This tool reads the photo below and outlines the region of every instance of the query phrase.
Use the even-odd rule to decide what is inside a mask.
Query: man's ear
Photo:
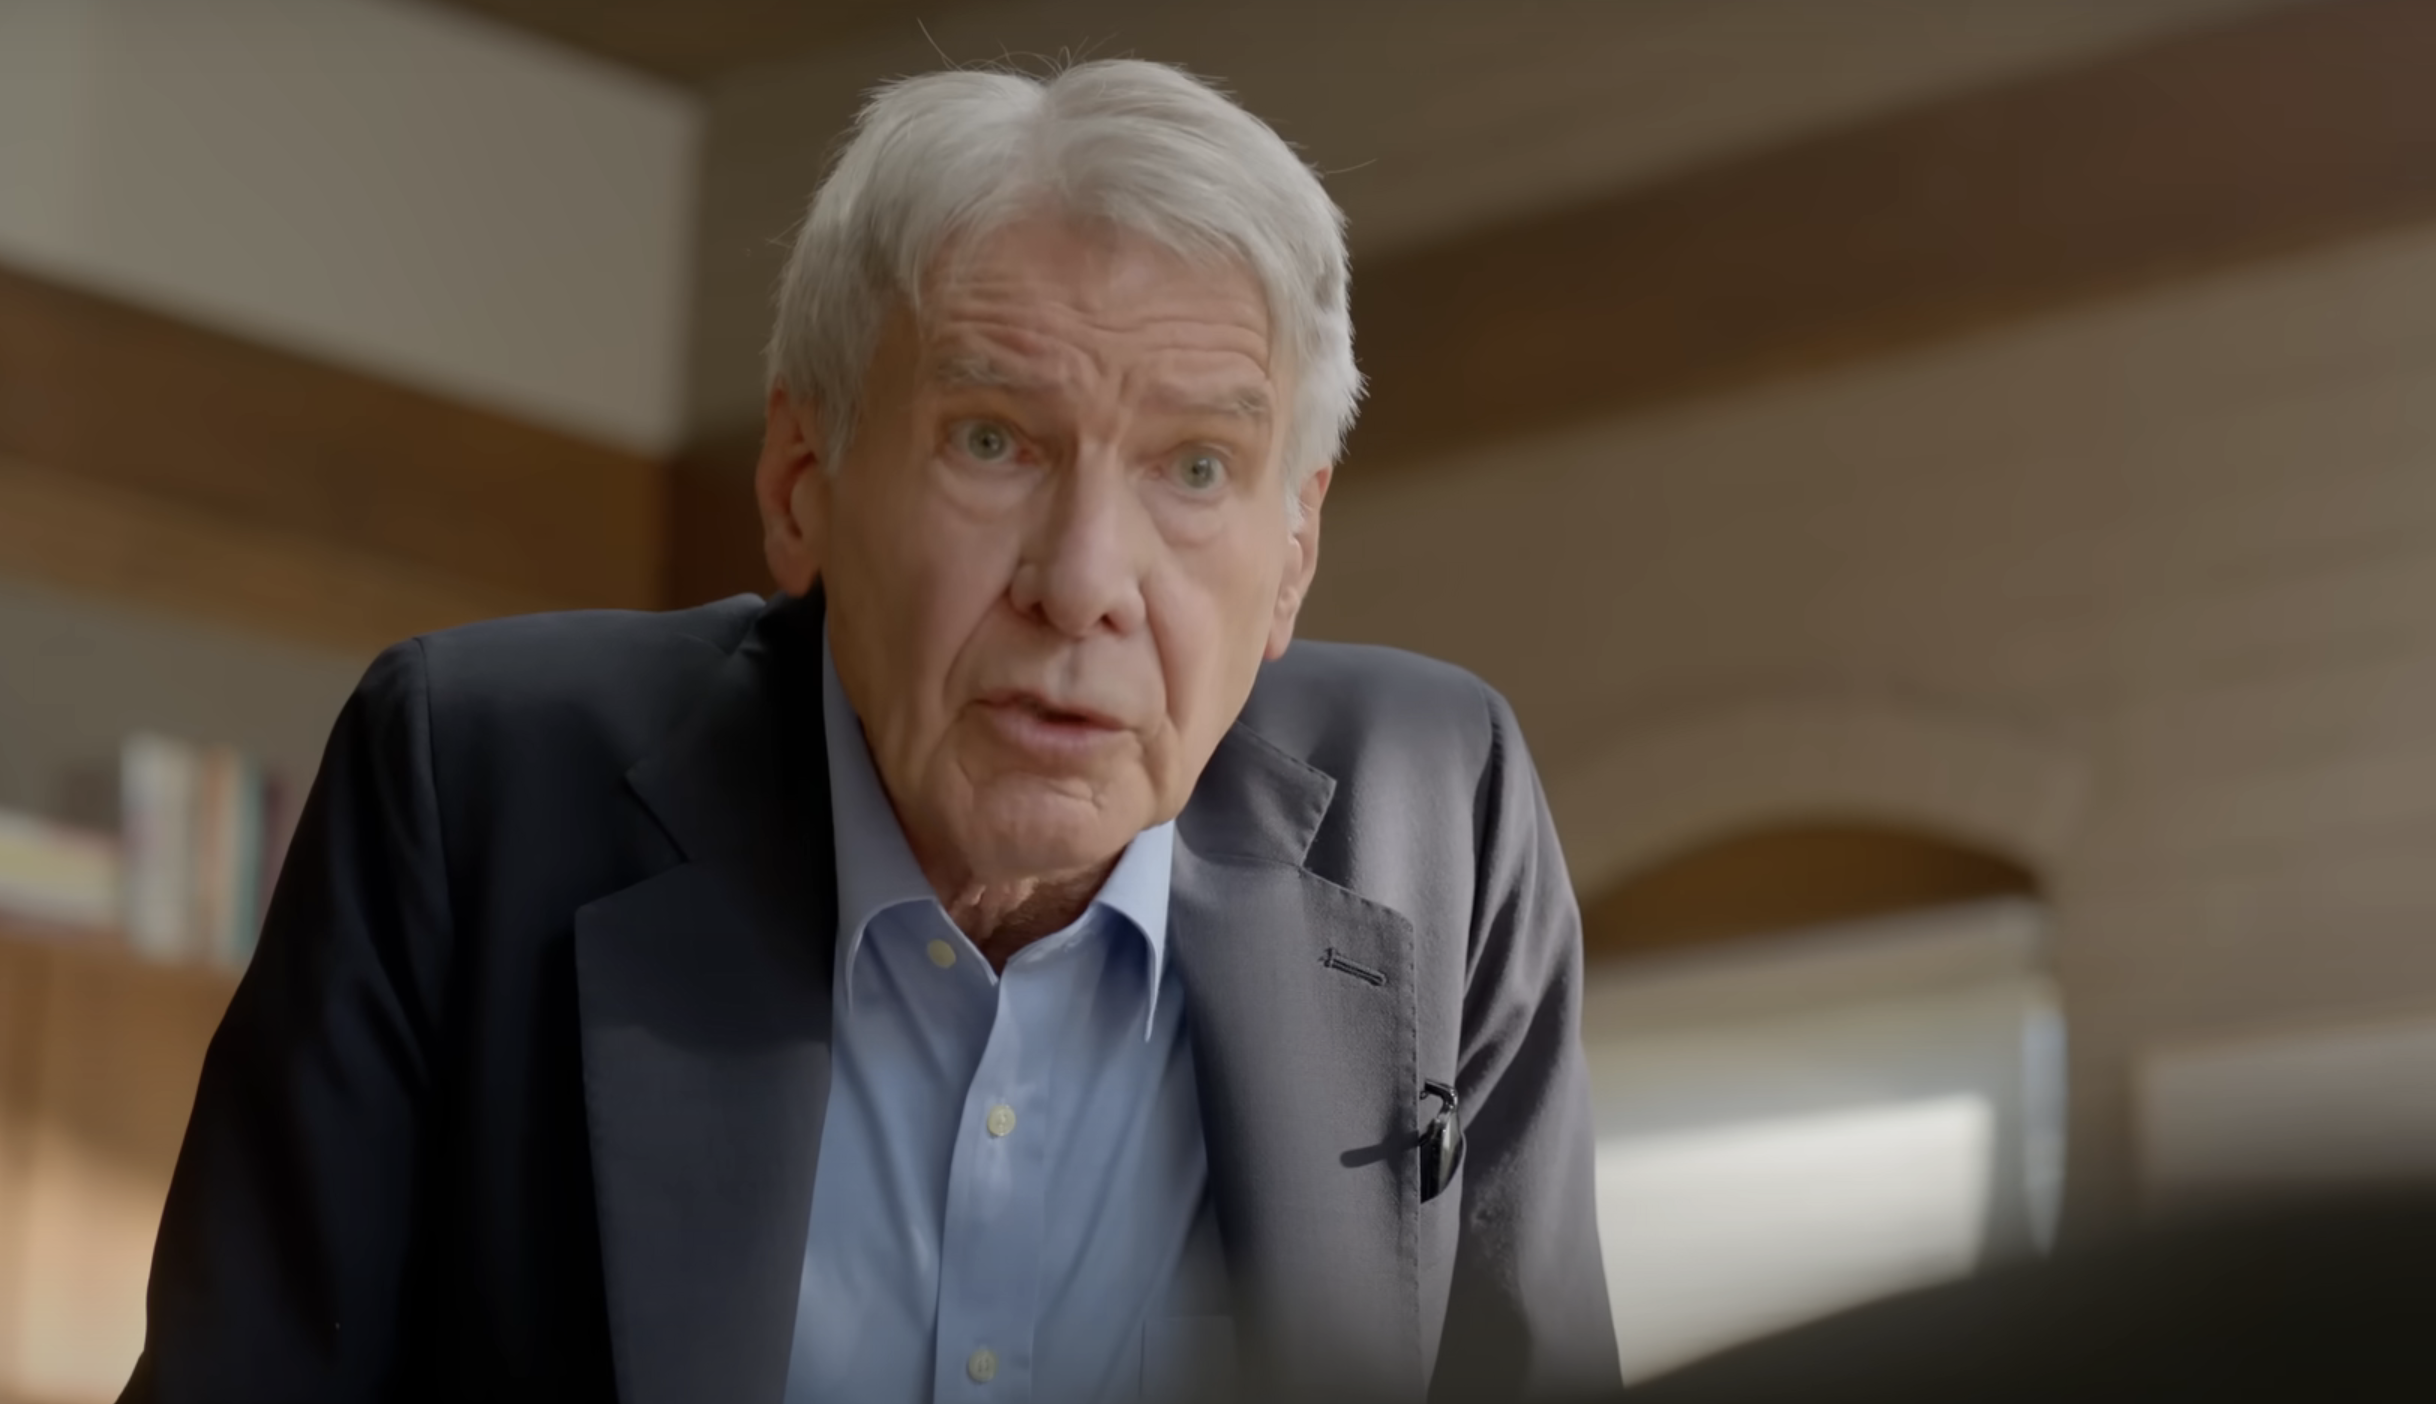
[[[1333,465],[1324,465],[1313,472],[1297,493],[1298,517],[1290,523],[1288,562],[1281,581],[1265,655],[1271,661],[1283,656],[1292,640],[1297,617],[1315,576],[1318,559],[1322,503],[1332,479]]]
[[[765,434],[755,474],[755,494],[763,529],[765,559],[779,587],[794,597],[806,594],[817,577],[826,536],[829,501],[823,428],[815,406],[793,399],[782,386],[771,387],[765,407]]]

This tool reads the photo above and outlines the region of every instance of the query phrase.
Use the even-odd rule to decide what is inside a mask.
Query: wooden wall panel
[[[668,519],[669,601],[684,608],[744,592],[766,594],[775,588],[766,566],[753,490],[753,473],[761,441],[758,427],[703,439],[678,457],[670,472]]]
[[[663,596],[663,469],[652,461],[0,268],[0,455],[330,551],[457,583],[466,592],[574,606],[653,607]]]
[[[676,7],[659,0],[588,0],[572,5],[563,0],[447,0],[455,6],[680,82],[697,83],[819,45],[836,45],[891,22],[911,29],[915,12],[894,0],[827,0],[814,7],[785,0],[702,0]]]
[[[31,1285],[27,1280],[25,1255],[32,1210],[29,1188],[32,1167],[43,1002],[48,968],[47,953],[41,948],[0,938],[0,1402],[13,1398],[22,1334],[22,1320]]]
[[[0,570],[181,615],[253,629],[363,657],[413,634],[487,618],[583,603],[583,598],[480,584],[418,564],[187,504],[174,498],[0,456]]]
[[[2436,213],[2436,7],[2419,0],[2326,0],[2174,39],[2069,71],[1979,91],[1565,211],[1358,268],[1355,313],[1361,356],[1375,388],[1350,450],[1362,470],[1832,364]]]
[[[14,1242],[15,1287],[0,1339],[14,1346],[0,1361],[0,1396],[44,1402],[114,1398],[140,1350],[151,1247],[208,1043],[234,989],[234,978],[217,970],[161,966],[101,945],[19,939],[0,930],[0,1003],[31,1014],[0,1058],[0,1080],[13,1081],[29,1099],[10,1139],[19,1171],[14,1193],[23,1212]]]

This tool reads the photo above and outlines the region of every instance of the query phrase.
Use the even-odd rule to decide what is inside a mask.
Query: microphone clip
[[[1418,1145],[1420,1160],[1420,1198],[1423,1203],[1431,1201],[1446,1190],[1460,1168],[1464,1154],[1464,1140],[1458,1116],[1459,1100],[1451,1085],[1427,1080],[1422,1086],[1421,1097],[1438,1099],[1441,1108],[1420,1134]]]

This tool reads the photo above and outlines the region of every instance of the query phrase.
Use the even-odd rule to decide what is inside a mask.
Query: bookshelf
[[[237,983],[232,971],[147,961],[107,934],[62,934],[0,916],[0,1401],[46,1404],[114,1397],[140,1348],[150,1248],[208,1044]]]

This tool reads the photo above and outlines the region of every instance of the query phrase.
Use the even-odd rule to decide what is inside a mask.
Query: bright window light
[[[1611,1302],[1627,1378],[1640,1379],[1731,1344],[1893,1292],[1966,1274],[1977,1259],[1987,1208],[1993,1140],[1992,1108],[1980,1097],[1956,1096],[1914,1103],[1827,1112],[1663,1134],[1610,1137],[1597,1146],[1598,1215]]]
[[[2039,1251],[2051,1226],[2061,1142],[2061,1027],[2039,959],[2040,910],[2010,899],[1592,969],[1584,994],[1584,1030],[1595,1128],[1598,1226],[1625,1377],[1643,1380],[1711,1353],[1887,1294],[1964,1276],[1991,1259]]]

